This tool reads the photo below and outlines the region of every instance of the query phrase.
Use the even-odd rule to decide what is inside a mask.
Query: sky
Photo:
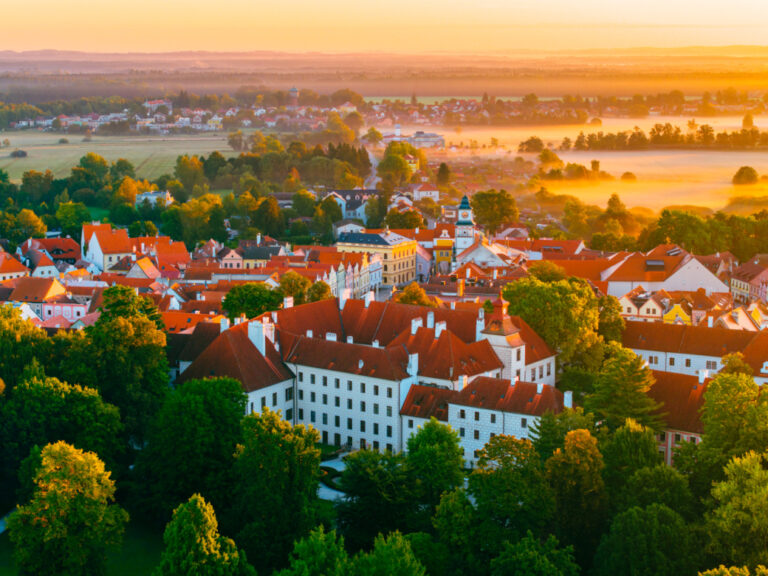
[[[296,52],[429,52],[476,53],[525,49],[544,50],[681,46],[768,45],[768,1],[760,0],[537,0],[286,0],[266,2],[262,0],[1,0],[3,26],[0,35],[0,50],[25,50],[52,49],[103,52],[160,52],[180,50],[233,51],[270,50]]]

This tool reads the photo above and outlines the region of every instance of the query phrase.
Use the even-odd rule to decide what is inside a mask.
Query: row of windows
[[[392,388],[388,386],[384,386],[386,397],[389,398],[393,398],[393,392]],[[380,395],[381,390],[379,384],[373,384],[373,395],[376,396]],[[366,393],[366,382],[359,382],[359,389],[360,393]],[[314,373],[310,373],[309,377],[310,384],[316,384],[316,376]],[[322,376],[322,386],[328,387],[328,377],[325,375]],[[334,378],[334,388],[339,389],[341,387],[339,378]],[[349,379],[347,382],[347,391],[353,391],[353,382]],[[299,370],[298,377],[299,382],[304,382],[304,372]]]
[[[466,409],[459,409],[459,419],[466,419]],[[495,413],[491,413],[489,416],[489,420],[491,424],[495,424],[497,419]],[[474,421],[480,421],[480,411],[474,411]],[[527,428],[527,419],[522,417],[521,422],[521,428]],[[408,427],[412,427],[412,420]],[[460,432],[460,436],[464,436],[463,432]],[[476,435],[477,437],[477,431],[475,431]],[[460,429],[463,431],[463,428]]]
[[[372,406],[373,414],[376,415],[380,414],[380,403],[373,403]],[[340,408],[341,406],[341,397],[337,396],[333,396],[333,403],[335,407]],[[359,401],[359,410],[365,414],[367,407],[366,401]],[[348,410],[353,410],[353,400],[347,397],[346,406]],[[321,397],[323,405],[328,405],[329,401],[329,396],[323,393]],[[392,417],[392,406],[385,406],[385,412],[388,417]],[[315,403],[317,400],[317,396],[315,392],[310,392],[310,402]],[[304,401],[304,391],[299,389],[299,400]]]
[[[293,400],[293,387],[289,387],[285,389],[284,394],[285,401],[289,401]],[[278,401],[278,392],[273,392],[271,396],[271,406],[276,408]],[[267,404],[267,397],[265,396],[260,398],[260,408],[263,409]],[[254,402],[250,402],[250,412],[253,413],[254,411]],[[290,420],[293,416],[288,416],[286,412],[286,419]]]
[[[543,379],[544,375],[544,365],[540,365],[538,368],[538,377]],[[535,367],[531,369],[530,376],[531,381],[534,382],[536,381],[536,369]],[[549,376],[551,375],[551,362],[546,364],[546,375]]]
[[[707,360],[705,363],[705,368],[708,370],[718,370],[718,362],[713,360]],[[659,365],[661,360],[659,356],[653,355],[648,355],[648,365]],[[686,358],[684,361],[684,365],[687,369],[691,367],[692,363],[690,358]],[[670,357],[668,361],[670,366],[676,366],[676,360],[674,357]]]
[[[342,428],[342,418],[338,415],[334,415],[333,420],[333,426],[337,428]],[[317,424],[317,413],[313,410],[309,410],[309,421],[313,424]],[[346,418],[346,430],[353,430],[355,426],[355,422],[353,418]],[[320,418],[322,425],[329,425],[329,413],[321,413]],[[359,420],[358,424],[360,432],[367,433],[367,422],[364,420]],[[380,427],[379,423],[373,422],[371,428],[374,435],[380,435]],[[390,424],[384,427],[386,437],[391,438],[393,434],[393,428]],[[303,420],[304,416],[304,410],[299,408],[299,419]]]

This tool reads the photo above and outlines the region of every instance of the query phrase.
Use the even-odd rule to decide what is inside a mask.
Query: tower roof
[[[461,201],[459,206],[459,210],[467,210],[471,209],[471,207],[467,195],[464,195]]]

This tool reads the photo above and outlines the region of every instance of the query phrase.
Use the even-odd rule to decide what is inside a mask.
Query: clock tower
[[[462,198],[458,211],[458,218],[455,227],[455,251],[457,255],[471,246],[475,241],[476,233],[472,210],[467,195]]]

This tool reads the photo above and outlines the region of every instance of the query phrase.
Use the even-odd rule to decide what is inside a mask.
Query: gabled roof
[[[448,401],[452,404],[498,411],[535,416],[540,416],[549,411],[557,413],[564,409],[563,394],[553,386],[519,381],[514,383],[506,379],[479,377],[469,383],[465,388],[458,392]],[[538,393],[539,385],[542,391]]]
[[[127,254],[132,252],[132,249],[129,237],[125,229],[113,229],[107,230],[99,228],[94,233],[103,254]]]
[[[653,371],[655,382],[648,391],[649,396],[662,405],[659,413],[666,423],[668,429],[701,434],[703,430],[700,414],[704,403],[704,393],[709,382],[699,383],[698,377],[668,372]]]
[[[19,302],[23,302],[42,303],[47,299],[58,294],[62,294],[66,292],[64,288],[56,279],[50,278],[21,277],[12,281],[14,289],[10,296],[9,300]]]
[[[165,331],[170,333],[191,332],[198,323],[207,322],[218,323],[223,317],[220,315],[213,315],[189,313],[184,311],[166,311],[160,313],[165,327]]]
[[[711,328],[704,326],[690,326],[649,322],[627,321],[623,337],[623,346],[635,350],[644,350],[707,356],[720,358],[731,353],[744,351],[755,336],[754,332],[738,330],[731,330],[717,327]]]
[[[0,251],[0,274],[28,274],[29,269],[11,255],[5,252]]]
[[[334,333],[340,341],[345,338],[345,332],[338,306],[337,299],[328,299],[293,307],[281,309],[275,313],[277,330],[281,347],[284,351],[290,350],[295,338],[306,335],[307,331],[311,330],[314,338],[325,338],[327,333]]]
[[[448,403],[455,394],[453,390],[446,388],[424,385],[412,385],[409,390],[400,412],[401,416],[407,416],[426,419],[433,417],[441,421],[448,421]]]
[[[247,322],[222,332],[179,377],[179,382],[195,379],[214,377],[229,377],[239,380],[246,392],[252,392],[293,378],[293,374],[286,368],[272,342],[266,339],[266,353],[263,357],[248,337]]]
[[[404,348],[400,347],[381,348],[330,340],[300,336],[296,340],[291,350],[286,356],[286,362],[298,365],[336,371],[386,380],[399,381],[407,378],[408,355]]]
[[[389,346],[404,346],[410,353],[419,353],[419,375],[423,378],[432,378],[455,381],[462,375],[474,376],[503,368],[503,364],[500,360],[487,340],[481,340],[467,344],[449,330],[443,330],[439,337],[435,339],[435,330],[430,328],[422,327],[417,329],[415,335],[408,329],[404,330]]]

